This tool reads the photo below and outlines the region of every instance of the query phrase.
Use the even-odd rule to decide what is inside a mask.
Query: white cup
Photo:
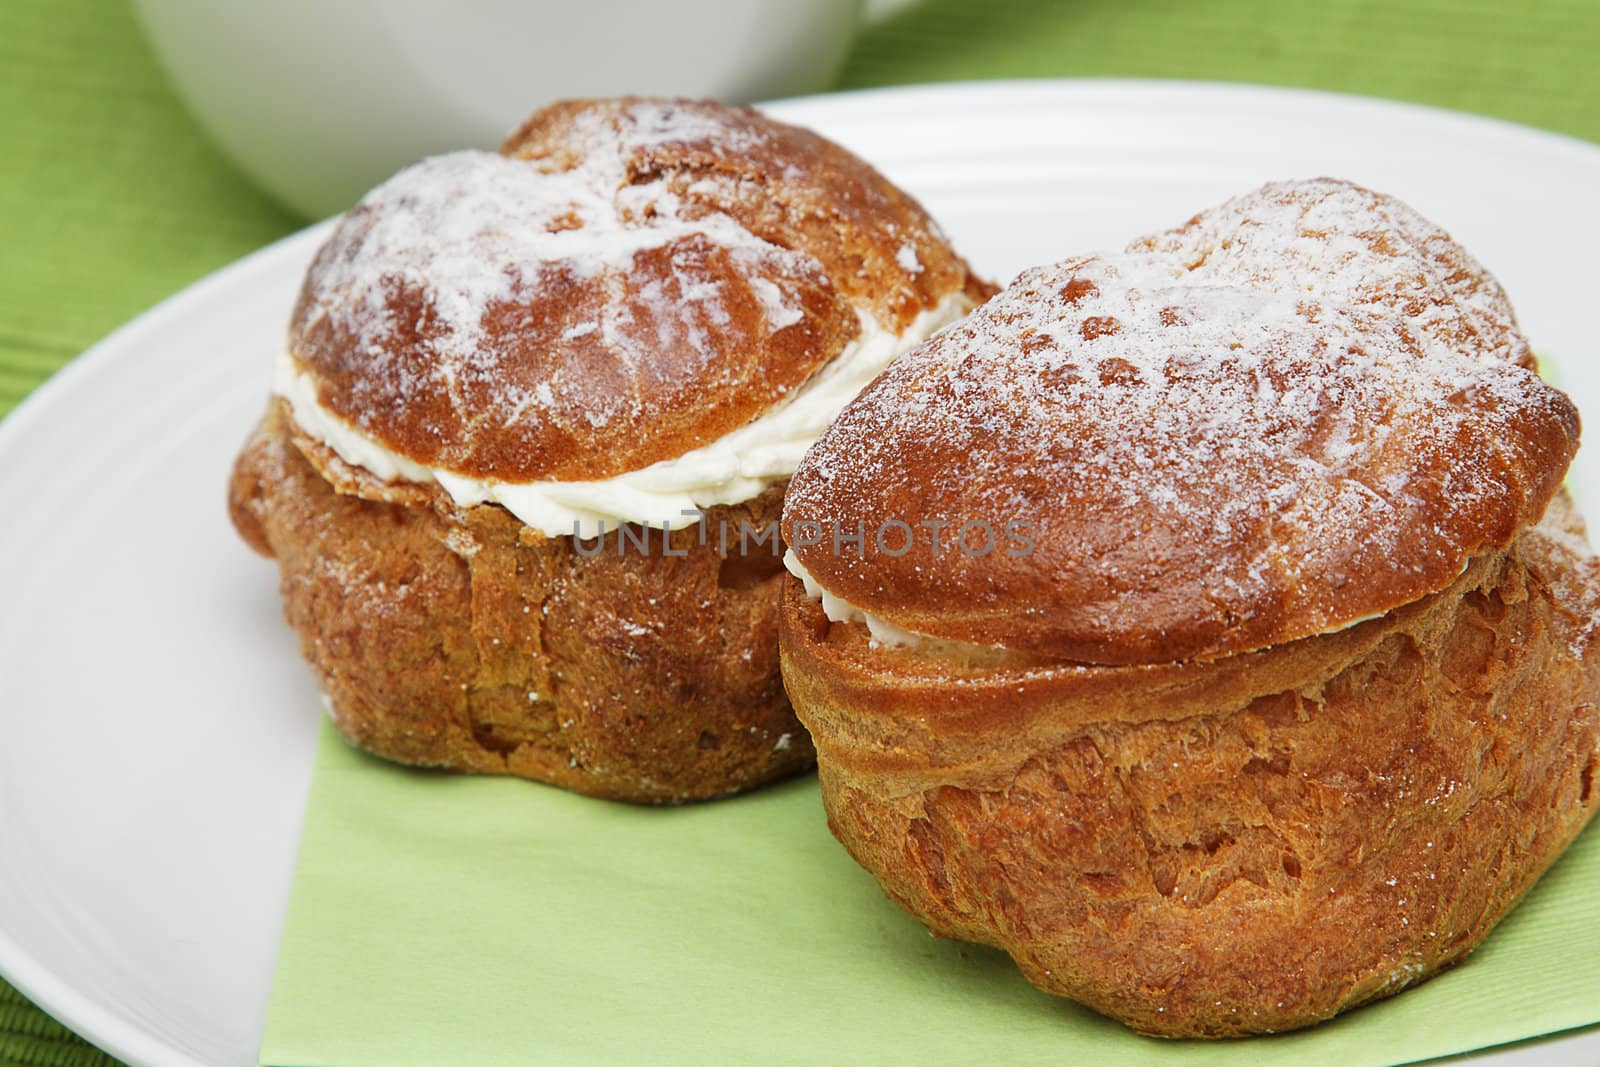
[[[403,165],[425,155],[466,147],[493,147],[534,109],[557,98],[630,94],[705,96],[736,103],[823,89],[834,76],[858,26],[860,0],[477,0],[398,2],[366,0],[135,0],[148,36],[187,104],[227,155],[279,202],[311,218],[338,212]]]

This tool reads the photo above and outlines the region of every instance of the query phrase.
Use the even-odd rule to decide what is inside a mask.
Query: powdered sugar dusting
[[[706,261],[720,249],[745,273],[770,335],[804,321],[805,313],[793,279],[821,285],[820,267],[811,257],[768,243],[726,214],[686,205],[664,180],[632,171],[640,150],[667,143],[715,139],[725,151],[731,141],[762,137],[759,130],[730,126],[703,112],[640,100],[618,119],[610,113],[579,114],[573,122],[566,153],[555,159],[521,159],[475,150],[424,159],[373,190],[353,210],[327,245],[310,276],[302,328],[324,321],[365,364],[351,384],[354,414],[383,418],[383,407],[439,393],[449,397],[464,422],[549,416],[561,390],[560,376],[533,384],[506,375],[486,404],[482,385],[495,376],[500,358],[493,319],[515,311],[526,294],[587,287],[601,293],[594,315],[566,326],[559,336],[564,343],[588,339],[603,345],[622,378],[638,378],[663,349],[691,353],[701,366],[718,360],[716,330],[732,320],[729,301],[743,299]],[[598,423],[638,412],[634,391],[620,388],[603,394],[614,410],[586,402],[583,417]],[[641,254],[665,254],[668,264],[637,285],[628,282]],[[402,313],[407,293],[422,294],[422,314]],[[405,367],[392,357],[395,349],[406,350]]]
[[[510,300],[518,286],[536,284],[540,274],[558,262],[580,279],[630,268],[634,255],[696,234],[749,256],[782,258],[792,254],[758,239],[726,215],[707,215],[689,221],[678,216],[678,199],[660,182],[638,187],[625,186],[621,164],[614,153],[599,153],[571,171],[548,171],[532,162],[474,150],[424,159],[375,189],[358,205],[372,213],[351,244],[320,273],[316,299],[324,314],[345,317],[364,343],[372,344],[405,325],[394,321],[391,303],[398,282],[427,286],[431,322],[440,358],[467,357],[485,345],[484,319],[492,306]],[[798,321],[803,313],[769,280],[760,291],[778,329]],[[683,295],[705,304],[708,315],[726,322],[728,311],[714,302],[718,294],[702,286]],[[604,328],[601,322],[573,327],[572,336]]]
[[[1109,635],[1171,615],[1172,627],[1248,628],[1251,616],[1302,600],[1310,633],[1390,605],[1363,603],[1350,583],[1392,583],[1441,587],[1459,574],[1463,553],[1510,538],[1517,522],[1534,519],[1568,459],[1577,424],[1565,399],[1538,381],[1504,294],[1489,275],[1443,232],[1397,201],[1339,181],[1271,185],[1113,255],[1077,259],[1023,273],[1002,295],[904,358],[844,413],[791,483],[789,515],[870,516],[908,497],[946,518],[1025,519],[1043,527],[1044,557],[1017,563],[1016,574],[1055,573],[1053,590],[1074,615],[1051,624]],[[804,562],[839,595],[919,630],[931,621],[903,613],[919,594],[884,595],[902,561],[824,560],[817,552]],[[933,581],[978,582],[998,613],[1026,614],[1005,600],[1005,562],[944,563]],[[1010,625],[990,619],[990,638]]]

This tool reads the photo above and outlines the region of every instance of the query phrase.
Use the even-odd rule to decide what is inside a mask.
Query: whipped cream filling
[[[865,624],[869,632],[871,647],[900,647],[933,651],[941,649],[1004,651],[1004,646],[984,646],[925,634],[903,628],[871,614],[823,588],[802,564],[792,549],[787,549],[782,561],[786,569],[801,581],[808,597],[820,602],[826,618],[833,622]]]
[[[783,556],[783,564],[791,574],[800,579],[809,598],[820,603],[825,616],[831,622],[864,624],[869,631],[871,647],[898,647],[930,651],[955,649],[1002,652],[1006,650],[1004,645],[979,645],[908,630],[875,616],[825,589],[809,573],[791,548]],[[1385,617],[1389,612],[1379,612],[1360,617],[1309,636],[1320,636],[1344,631],[1364,623]]]
[[[860,311],[860,335],[784,400],[749,423],[708,444],[644,468],[601,480],[511,483],[480,480],[421,464],[393,451],[320,404],[314,379],[286,350],[278,356],[272,391],[287,401],[297,426],[349,463],[385,480],[439,485],[458,505],[500,504],[525,524],[549,536],[598,537],[624,523],[648,524],[675,530],[696,524],[702,509],[747,501],[793,473],[804,453],[851,399],[897,357],[966,313],[972,305],[965,293],[957,291],[923,312],[898,335],[885,329],[869,314]]]

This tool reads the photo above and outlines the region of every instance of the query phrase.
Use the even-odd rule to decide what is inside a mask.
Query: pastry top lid
[[[783,529],[801,564],[824,590],[885,621],[924,634],[1105,665],[1228,655],[1342,627],[1447,587],[1473,555],[1501,548],[1543,513],[1578,446],[1579,416],[1565,395],[1541,381],[1498,282],[1445,233],[1396,200],[1341,181],[1319,180],[1268,185],[1110,256],[1073,259],[1027,272],[976,312],[900,359],[841,413],[791,479]]]
[[[691,101],[624,99],[560,103],[535,114],[495,153],[467,151],[422,160],[376,188],[343,218],[308,270],[290,326],[289,354],[314,380],[320,405],[412,462],[475,478],[510,483],[601,479],[683,454],[752,420],[781,401],[860,333],[863,317],[897,333],[920,312],[976,283],[921,207],[852,154],[807,131],[773,121],[752,110]]]

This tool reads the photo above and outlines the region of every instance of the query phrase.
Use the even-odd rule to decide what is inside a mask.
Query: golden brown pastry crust
[[[463,153],[424,161],[381,186],[347,214],[309,269],[290,326],[289,351],[315,382],[320,403],[389,449],[419,464],[501,482],[599,480],[680,455],[746,424],[788,395],[860,333],[859,310],[895,333],[950,294],[988,295],[918,204],[853,155],[814,134],[768,119],[754,110],[694,101],[632,99],[569,101],[535,113],[504,145],[500,155]],[[441,280],[466,265],[457,284]]]
[[[1031,982],[1160,1036],[1229,1036],[1302,1027],[1431,975],[1473,949],[1600,807],[1599,567],[1559,486],[1578,442],[1578,414],[1564,395],[1539,381],[1502,289],[1458,244],[1396,201],[1346,183],[1323,180],[1267,186],[1108,258],[1082,258],[1031,271],[966,319],[902,358],[851,404],[793,475],[783,529],[810,580],[869,619],[834,623],[797,578],[787,582],[780,634],[785,685],[814,742],[831,829],[895,900],[936,932],[1008,951]],[[962,523],[1028,520],[1032,552],[932,552],[930,529],[912,544],[822,536],[896,520],[943,520],[947,547]],[[910,645],[880,647],[867,624],[911,630]]]
[[[308,270],[289,328],[289,367],[310,379],[318,405],[406,461],[495,483],[599,480],[675,458],[747,424],[786,399],[871,325],[895,334],[953,298],[981,299],[993,289],[973,276],[920,206],[851,154],[807,131],[711,102],[630,98],[563,102],[534,114],[496,153],[464,152],[423,160],[375,190],[343,218]],[[671,555],[653,529],[650,554],[610,549],[588,556],[571,537],[546,537],[498,506],[457,507],[435,486],[378,479],[302,431],[283,402],[275,403],[234,470],[232,516],[246,542],[279,561],[287,615],[331,700],[333,724],[356,745],[401,762],[532,777],[586,793],[652,803],[728,794],[811,766],[812,748],[790,711],[776,670],[777,538],[731,560],[693,528],[670,534]],[[783,484],[739,505],[710,509],[705,529],[740,526],[776,522]]]
[[[1027,272],[977,311],[902,358],[843,412],[792,479],[785,511],[785,538],[823,589],[888,622],[922,634],[1107,665],[1229,655],[1307,636],[1407,603],[1450,585],[1469,558],[1502,549],[1544,511],[1578,445],[1578,415],[1567,397],[1540,381],[1502,289],[1461,246],[1396,200],[1341,181],[1275,184],[1201,214],[1179,229],[1134,243],[1122,256],[1081,258]],[[916,527],[916,546],[896,555],[904,534],[873,538],[891,519]],[[1030,552],[1004,534],[1012,521],[1025,522]],[[842,535],[809,547],[803,523]],[[969,553],[948,547],[970,522]],[[943,522],[943,550],[934,551],[932,520]],[[847,538],[866,529],[860,550]]]
[[[533,778],[592,795],[653,804],[718,796],[808,769],[814,753],[783,695],[776,662],[777,561],[764,547],[725,562],[715,541],[702,546],[693,527],[670,535],[675,557],[662,555],[659,531],[651,531],[651,553],[616,553],[614,539],[593,558],[579,554],[571,538],[544,538],[493,505],[458,510],[436,489],[378,482],[298,433],[277,400],[237,461],[230,491],[231,518],[247,543],[279,562],[286,615],[329,698],[332,723],[352,744],[403,763]],[[780,506],[782,485],[743,505],[710,510],[708,522],[772,523]]]
[[[1592,639],[1600,602],[1600,570],[1562,497],[1507,553],[1478,556],[1448,589],[1346,630],[1218,660],[1135,666],[1054,665],[1020,653],[1012,664],[975,666],[943,654],[872,646],[862,625],[830,623],[793,578],[784,593],[783,673],[796,709],[815,740],[831,829],[893,899],[939,934],[992,944],[1009,952],[1031,982],[1160,1036],[1225,1036],[1299,1028],[1426,978],[1472,950],[1600,807],[1600,668]]]

